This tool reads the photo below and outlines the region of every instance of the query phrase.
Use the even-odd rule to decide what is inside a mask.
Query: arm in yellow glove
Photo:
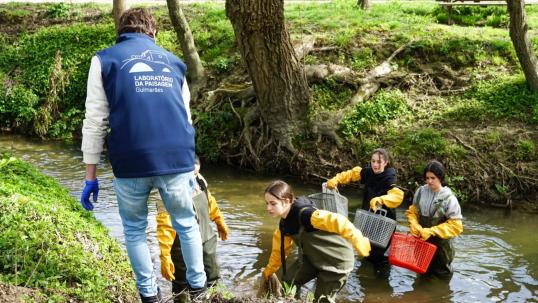
[[[270,276],[274,273],[276,273],[281,266],[282,265],[280,249],[281,243],[281,231],[277,228],[273,234],[272,247],[272,251],[269,260],[268,264],[265,268],[262,274],[265,280],[268,280]],[[293,242],[292,238],[285,236],[284,239],[284,249],[286,258],[290,254]]]
[[[228,236],[229,230],[226,224],[219,208],[218,207],[216,199],[212,196],[208,189],[207,191],[208,196],[208,200],[209,214],[210,220],[214,221],[217,226],[218,234],[219,232],[219,237],[224,241],[228,239]]]
[[[327,188],[332,189],[336,188],[339,185],[343,185],[348,184],[352,182],[355,182],[360,181],[361,177],[360,173],[362,169],[361,167],[357,166],[350,170],[345,171],[337,174],[336,176],[332,178],[327,181]]]
[[[161,267],[161,273],[164,278],[170,281],[175,280],[174,274],[175,270],[173,262],[171,256],[171,251],[174,240],[176,236],[176,233],[171,224],[170,215],[166,212],[159,212],[156,218],[157,222],[157,238],[159,243],[161,254],[160,253]]]
[[[463,232],[463,225],[461,219],[450,219],[445,222],[435,226],[428,228],[423,228],[420,234],[422,239],[425,240],[432,236],[436,236],[442,239],[448,239],[453,238],[459,235]]]
[[[378,206],[384,205],[388,208],[395,208],[399,206],[402,202],[404,197],[404,192],[400,189],[396,187],[391,188],[393,189],[388,190],[386,195],[378,196],[380,197],[375,197],[370,200],[370,208],[375,211],[376,210]]]
[[[360,231],[354,227],[354,225],[345,217],[339,214],[323,210],[317,210],[312,213],[311,222],[312,226],[317,229],[334,233],[341,235],[345,239],[349,241],[353,246],[353,247],[361,257],[365,257],[369,255],[371,248],[369,238],[364,237]]]
[[[419,214],[415,204],[412,204],[406,212],[406,216],[409,223],[410,231],[411,234],[416,237],[421,237],[421,233],[420,233],[423,228],[422,227],[419,223]]]

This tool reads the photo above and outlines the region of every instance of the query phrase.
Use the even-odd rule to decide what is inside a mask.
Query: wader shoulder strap
[[[421,215],[420,205],[421,193],[421,187],[419,187],[419,188],[416,200],[417,200],[416,202],[417,208],[416,206],[419,216]]]
[[[283,229],[284,221],[282,220],[281,219],[279,225],[279,229],[281,236],[280,247],[280,251],[281,263],[283,271],[283,275],[287,274],[286,273],[286,267],[285,254],[284,235]]]
[[[280,247],[280,251],[281,263],[283,271],[283,275],[287,274],[286,273],[285,246],[284,239],[284,235],[283,228],[284,222],[282,219],[279,224],[279,228],[281,235]],[[299,213],[298,218],[300,229],[299,233],[303,233],[304,228],[302,227],[301,218],[302,213],[309,207],[304,207],[300,209]]]

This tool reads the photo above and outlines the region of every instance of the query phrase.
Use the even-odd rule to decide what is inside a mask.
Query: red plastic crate
[[[437,248],[435,245],[414,237],[413,236],[400,233],[394,233],[392,237],[390,248],[389,261],[390,264],[411,270],[420,274],[424,274],[427,270]]]

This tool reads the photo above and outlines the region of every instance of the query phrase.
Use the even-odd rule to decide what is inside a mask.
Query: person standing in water
[[[339,214],[315,208],[313,202],[303,196],[295,198],[291,186],[283,181],[274,181],[266,188],[264,196],[268,213],[273,217],[280,218],[279,226],[273,234],[272,251],[268,264],[262,273],[266,282],[282,265],[284,274],[283,279],[286,283],[295,285],[299,296],[301,286],[315,278],[317,279],[314,297],[316,302],[333,302],[337,293],[345,284],[349,274],[353,268],[355,259],[353,249],[362,257],[368,256],[370,249],[370,241],[360,233],[348,219]],[[285,258],[290,254],[293,242],[300,248],[300,259],[287,270],[286,267]]]
[[[373,151],[371,157],[370,165],[363,168],[358,166],[346,171],[339,173],[334,177],[327,181],[327,188],[334,189],[341,185],[346,185],[356,181],[365,186],[362,205],[362,209],[366,210],[370,209],[374,210],[381,208],[387,211],[387,217],[396,220],[396,214],[395,209],[403,202],[404,192],[396,186],[397,181],[396,170],[391,167],[390,157],[387,151],[381,147]],[[385,249],[379,248],[374,246],[367,260],[373,263],[376,274],[383,276],[387,274],[389,269],[388,258],[384,255]]]
[[[426,184],[418,188],[415,193],[413,203],[406,212],[406,216],[409,223],[410,231],[412,235],[433,244],[437,246],[436,252],[426,273],[430,273],[440,277],[450,278],[453,272],[451,264],[455,255],[452,239],[460,235],[463,231],[462,217],[460,205],[456,197],[448,186],[444,183],[445,175],[445,167],[439,162],[434,160],[429,162],[424,169],[423,176]]]
[[[196,181],[195,190],[193,194],[193,204],[200,229],[200,233],[202,238],[204,268],[207,278],[208,287],[213,286],[220,277],[216,250],[217,246],[217,235],[210,224],[211,221],[215,222],[218,234],[223,241],[228,239],[229,230],[222,215],[215,198],[209,191],[207,182],[200,172],[201,165],[199,157],[195,157],[195,169],[194,173]],[[186,274],[187,268],[182,253],[182,246],[180,240],[172,226],[169,214],[159,200],[157,204],[158,211],[157,218],[157,237],[161,252],[161,273],[164,278],[172,282],[172,292],[174,297],[173,302],[178,303],[189,302],[188,285]]]

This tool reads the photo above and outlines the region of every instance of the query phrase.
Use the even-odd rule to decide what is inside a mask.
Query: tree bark
[[[510,17],[509,33],[521,66],[526,78],[529,89],[533,91],[538,91],[538,64],[536,56],[528,36],[528,27],[524,0],[508,0],[508,10]]]
[[[113,0],[113,13],[115,25],[116,32],[118,31],[119,23],[120,18],[124,11],[128,9],[127,0]]]
[[[294,135],[300,133],[304,128],[307,111],[311,100],[311,96],[304,70],[297,57],[285,25],[283,0],[226,0],[226,13],[232,24],[241,55],[246,64],[256,92],[262,118],[269,126],[278,142],[292,152],[296,152],[291,141]]]
[[[357,3],[357,4],[361,9],[366,10],[370,8],[370,1],[368,0],[358,0]]]
[[[167,4],[170,18],[180,44],[187,67],[187,78],[189,82],[189,86],[191,91],[191,96],[193,100],[197,99],[200,90],[206,83],[205,71],[203,67],[194,42],[193,36],[185,16],[179,4],[179,0],[167,0]]]

